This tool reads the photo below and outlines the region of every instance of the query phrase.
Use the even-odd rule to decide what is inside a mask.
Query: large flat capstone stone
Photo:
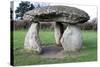
[[[27,12],[24,14],[23,19],[31,19],[29,20],[33,19],[35,21],[52,21],[61,22],[73,24],[79,23],[83,23],[87,21],[87,19],[88,21],[90,17],[89,16],[86,12],[80,9],[74,7],[64,6],[45,6],[47,7],[36,8]]]

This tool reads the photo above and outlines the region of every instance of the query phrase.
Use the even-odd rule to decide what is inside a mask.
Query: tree
[[[19,7],[17,7],[16,11],[15,9],[16,17],[16,18],[20,17],[22,19],[23,16],[25,12],[26,12],[35,8],[34,5],[27,1],[21,1],[23,2],[19,3]]]

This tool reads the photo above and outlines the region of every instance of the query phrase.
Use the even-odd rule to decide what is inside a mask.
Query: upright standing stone
[[[24,48],[28,50],[32,50],[36,53],[37,51],[37,53],[41,53],[42,51],[41,45],[40,45],[39,32],[39,23],[33,23],[29,29],[29,30],[26,35],[25,39]]]
[[[54,25],[54,29],[55,33],[54,31],[55,36],[55,40],[57,45],[60,46],[62,46],[60,42],[61,36],[62,38],[63,30],[63,24],[59,23],[56,22]]]
[[[77,26],[73,25],[68,25],[68,26],[64,32],[64,33],[61,39],[61,43],[63,47],[65,52],[70,52],[77,51],[82,47],[82,43],[81,32],[80,30]]]

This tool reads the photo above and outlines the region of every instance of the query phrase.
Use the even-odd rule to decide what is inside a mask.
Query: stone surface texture
[[[80,49],[82,46],[82,41],[81,32],[79,28],[77,26],[73,25],[68,25],[68,26],[64,32],[62,38],[61,39],[61,43],[63,47],[66,52],[76,51],[80,50]]]
[[[86,12],[80,9],[73,7],[66,6],[62,6],[56,5],[58,6],[48,6],[34,9],[29,11],[25,13],[23,18],[28,17],[29,18],[30,17],[34,19],[34,21],[50,21],[63,22],[73,24],[79,23],[83,23],[87,21],[87,19],[88,21],[90,17],[89,16]]]
[[[33,50],[34,52],[41,53],[42,51],[41,44],[40,46],[41,42],[40,44],[39,33],[39,24],[37,23],[33,23],[29,29],[26,35],[24,44],[24,48],[29,50]]]

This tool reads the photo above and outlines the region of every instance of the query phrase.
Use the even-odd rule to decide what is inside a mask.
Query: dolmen
[[[89,15],[84,11],[80,9],[73,7],[66,6],[62,6],[56,5],[58,6],[48,6],[44,7],[36,8],[25,13],[23,17],[24,20],[30,20],[28,21],[33,23],[32,24],[29,29],[26,35],[24,44],[24,48],[27,50],[31,50],[37,53],[41,53],[42,52],[42,48],[41,43],[39,36],[39,28],[40,22],[48,22],[46,23],[53,21],[54,21],[54,26],[55,40],[56,44],[62,46],[64,50],[64,52],[70,52],[79,51],[82,47],[82,40],[81,31],[79,27],[76,25],[78,24],[86,22],[90,19]],[[64,29],[64,24],[67,24],[67,26],[65,30]]]

